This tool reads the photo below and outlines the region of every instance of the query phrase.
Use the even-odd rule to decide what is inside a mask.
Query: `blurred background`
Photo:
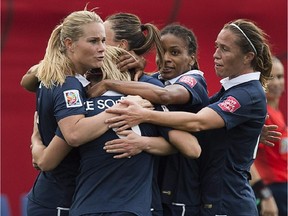
[[[129,12],[138,15],[144,23],[150,22],[161,28],[169,23],[177,22],[191,28],[197,36],[199,47],[199,58],[200,68],[205,74],[208,83],[209,95],[213,94],[220,88],[219,79],[215,74],[213,61],[214,43],[218,33],[225,23],[238,18],[246,18],[254,21],[268,34],[273,53],[285,64],[286,85],[287,83],[287,0],[243,0],[239,1],[223,0],[214,1],[208,0],[100,0],[48,0],[44,1],[34,0],[1,0],[1,194],[5,196],[8,203],[10,214],[14,216],[22,216],[22,196],[28,193],[38,172],[31,166],[30,139],[33,127],[33,116],[35,109],[35,95],[24,90],[19,84],[22,77],[31,66],[39,62],[43,57],[48,40],[53,29],[65,16],[74,11],[83,9],[89,1],[88,9],[98,7],[96,12],[104,19],[113,13],[122,12]],[[147,64],[146,71],[152,72],[156,70],[154,53],[147,56]],[[287,121],[287,90],[281,101],[281,109]],[[1,199],[2,205],[6,199]]]

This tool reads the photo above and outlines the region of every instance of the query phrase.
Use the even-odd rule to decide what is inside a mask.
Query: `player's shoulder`
[[[164,84],[158,79],[154,77],[144,74],[145,75],[142,75],[140,79],[138,79],[140,80],[138,81],[145,82],[159,86],[164,87]]]

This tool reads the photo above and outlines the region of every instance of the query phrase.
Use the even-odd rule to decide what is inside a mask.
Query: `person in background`
[[[258,208],[259,214],[259,216],[271,215],[272,216],[278,216],[278,210],[277,205],[273,196],[269,188],[267,188],[264,184],[264,187],[260,188],[258,188],[257,184],[254,184],[258,182],[258,186],[259,185],[259,181],[262,181],[260,176],[255,166],[255,164],[252,164],[250,172],[251,174],[251,178],[250,183],[254,191],[256,198],[256,203]]]
[[[106,120],[110,127],[118,127],[118,132],[139,123],[146,122],[194,132],[207,130],[206,143],[200,157],[200,179],[202,206],[200,215],[212,215],[257,216],[258,212],[254,193],[249,183],[250,175],[249,171],[255,157],[260,133],[266,119],[266,99],[264,89],[270,76],[272,65],[271,54],[265,32],[250,20],[240,19],[226,23],[219,33],[215,42],[216,49],[213,56],[217,75],[222,78],[221,82],[223,89],[213,98],[214,102],[195,114],[190,112],[159,112],[141,108],[135,103],[127,101],[120,102],[129,106],[123,109],[109,108],[106,112],[122,115]]]
[[[269,147],[260,143],[255,161],[254,162],[255,167],[261,178],[252,185],[257,198],[262,202],[272,196],[273,196],[276,202],[280,216],[284,216],[287,215],[287,182],[288,178],[287,173],[287,156],[288,149],[287,126],[282,113],[279,109],[279,102],[285,89],[284,67],[280,60],[276,57],[272,57],[272,61],[273,65],[271,74],[272,78],[268,83],[267,93],[266,91],[267,105],[268,117],[265,124],[274,124],[278,126],[277,131],[282,133],[281,141],[273,142],[274,147]],[[265,215],[265,211],[264,205],[261,205],[261,209],[262,215]]]

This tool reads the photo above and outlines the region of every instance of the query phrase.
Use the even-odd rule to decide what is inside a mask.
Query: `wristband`
[[[252,187],[254,191],[256,198],[265,199],[270,198],[272,195],[272,191],[264,184],[262,180],[260,180],[256,182]]]

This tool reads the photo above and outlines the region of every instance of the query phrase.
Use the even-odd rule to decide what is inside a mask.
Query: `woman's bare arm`
[[[36,76],[37,71],[38,67],[38,63],[37,65],[32,66],[22,78],[20,84],[22,87],[28,91],[32,92],[36,92],[36,89],[37,91],[39,85],[39,81],[37,77]]]
[[[225,126],[224,120],[213,110],[207,107],[206,107],[201,110],[196,114],[187,112],[163,112],[146,109],[144,109],[137,104],[130,101],[125,100],[120,102],[124,104],[128,107],[122,108],[115,108],[113,107],[105,111],[111,113],[119,115],[117,116],[106,120],[106,123],[110,124],[108,127],[119,128],[116,130],[121,131],[133,126],[145,122],[165,126],[172,127],[179,130],[194,132],[211,129],[221,128]]]
[[[201,148],[196,137],[187,132],[177,130],[173,130],[169,131],[169,139],[170,143],[166,141],[163,137],[151,137],[141,136],[137,134],[131,130],[127,130],[118,133],[118,135],[123,136],[122,138],[109,141],[105,144],[105,150],[109,153],[119,154],[113,157],[118,158],[122,158],[132,156],[138,154],[143,151],[153,154],[162,156],[171,154],[175,153],[179,151],[181,153],[185,156],[191,158],[198,158],[201,152]]]
[[[44,145],[42,141],[38,130],[37,118],[37,112],[35,112],[34,119],[34,123],[33,132],[31,138],[31,148],[32,158],[34,166],[36,165],[40,170],[44,171],[48,171],[52,170],[58,166],[59,164],[66,156],[72,149],[72,147],[67,144],[64,140],[57,136],[55,136],[47,147]]]

